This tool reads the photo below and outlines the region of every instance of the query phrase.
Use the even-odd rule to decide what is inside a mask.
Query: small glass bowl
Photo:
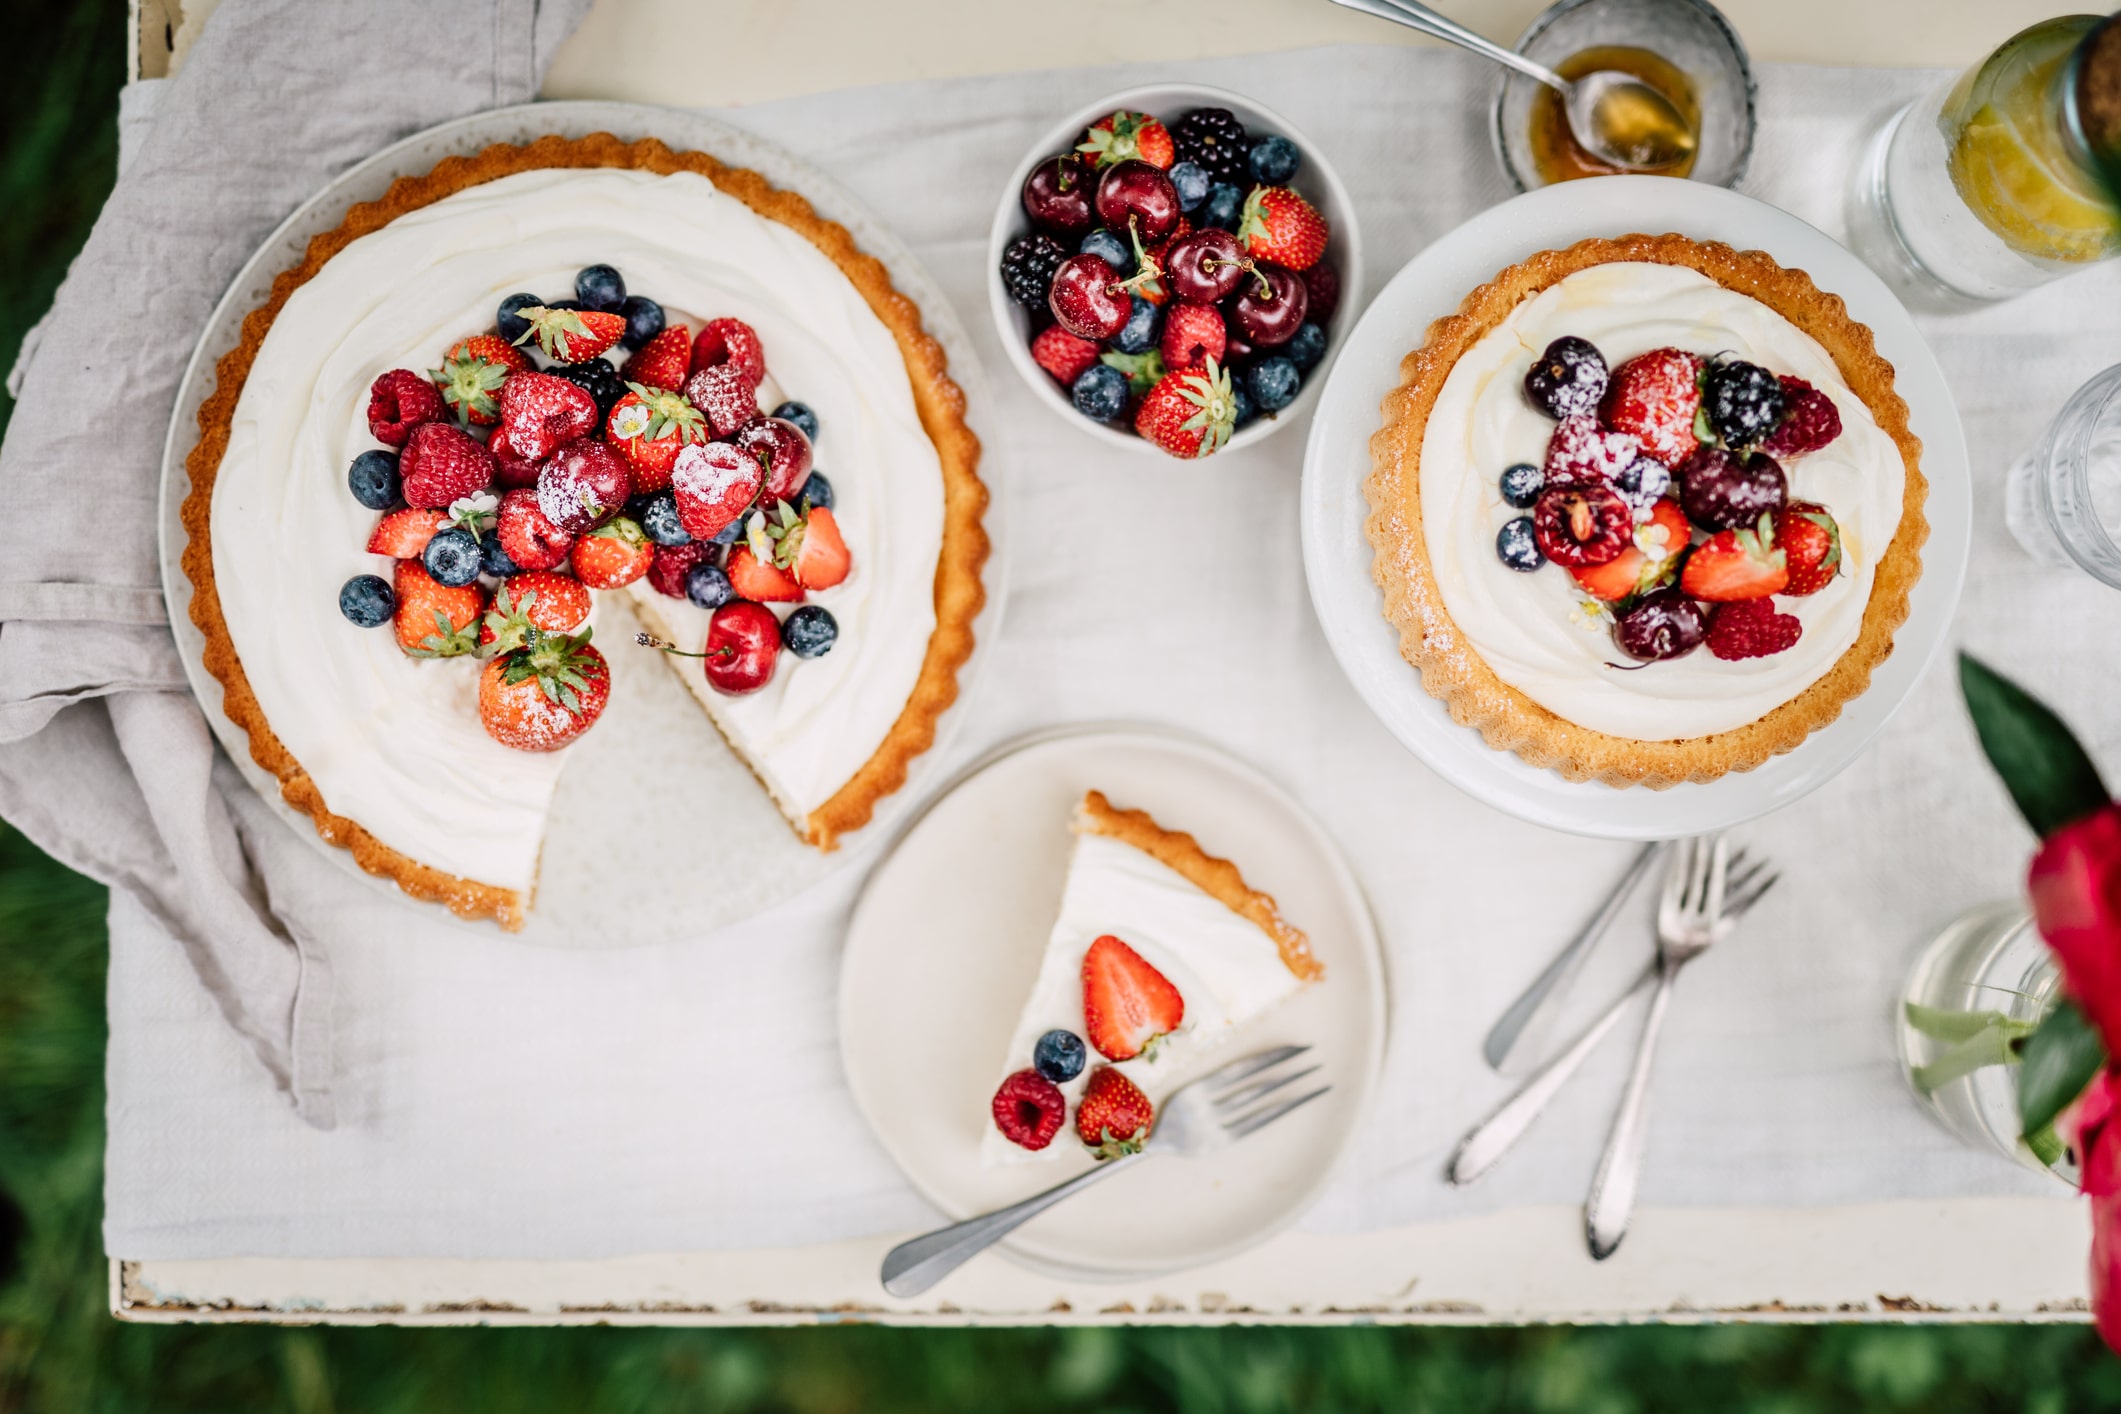
[[[1724,15],[1704,0],[1562,0],[1536,17],[1515,46],[1518,52],[1552,68],[1585,49],[1600,46],[1630,46],[1655,52],[1685,74],[1694,86],[1701,118],[1699,151],[1689,179],[1729,187],[1741,180],[1750,159],[1755,129],[1755,85],[1746,49]],[[1517,190],[1526,191],[1549,184],[1539,172],[1530,147],[1532,102],[1542,86],[1528,78],[1503,69],[1492,111],[1491,132],[1500,163]]]

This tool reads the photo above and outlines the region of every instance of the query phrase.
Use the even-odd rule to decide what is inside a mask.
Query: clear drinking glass
[[[2006,520],[2016,537],[2031,556],[2050,563],[2080,568],[2110,587],[2121,588],[2121,364],[2094,377],[2071,397],[2040,440],[2011,467],[2006,488]]]
[[[2112,45],[2095,47],[2088,39],[2105,21],[2101,16],[2077,15],[2048,20],[2019,34],[1965,74],[1909,105],[1884,124],[1859,170],[1852,233],[1858,253],[1899,284],[1976,301],[2002,300],[2121,253],[2121,216],[2092,156],[2077,98],[2089,64],[2100,64],[2100,82],[2111,82]]]

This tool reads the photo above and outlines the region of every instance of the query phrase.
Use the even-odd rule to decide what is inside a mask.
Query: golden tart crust
[[[776,188],[755,172],[650,139],[627,143],[607,133],[580,138],[544,137],[523,146],[497,144],[471,156],[447,158],[423,176],[398,178],[380,200],[354,205],[338,226],[311,239],[302,261],[278,274],[265,301],[244,318],[239,343],[216,364],[216,386],[198,411],[199,440],[186,459],[190,488],[180,514],[188,536],[181,564],[194,592],[190,617],[206,637],[205,665],[224,688],[224,713],[248,736],[252,758],[279,781],[284,799],[311,818],[321,838],[350,852],[363,870],[392,880],[414,898],[442,903],[464,918],[491,918],[510,931],[524,926],[533,893],[492,885],[439,871],[381,842],[355,820],[333,813],[314,781],[273,732],[249,684],[227,628],[215,581],[210,534],[211,497],[238,400],[266,333],[288,297],[347,245],[404,214],[465,189],[520,172],[546,168],[628,168],[662,174],[695,172],[760,215],[800,233],[836,264],[896,340],[906,363],[918,415],[940,458],[946,515],[934,586],[937,619],[915,687],[877,751],[835,794],[801,821],[797,831],[807,843],[826,850],[871,818],[878,802],[903,785],[910,762],[933,744],[936,721],[958,696],[958,674],[974,647],[973,624],[985,601],[981,575],[990,547],[982,522],[989,495],[979,475],[980,444],[966,423],[963,390],[949,377],[944,349],[924,328],[919,308],[895,288],[883,263],[863,252],[845,228],[820,216],[800,194]]]
[[[1920,550],[1928,535],[1920,451],[1889,362],[1877,353],[1870,330],[1849,316],[1844,301],[1764,254],[1677,235],[1633,235],[1584,240],[1510,266],[1467,296],[1457,312],[1430,325],[1424,343],[1402,361],[1400,386],[1383,402],[1384,426],[1371,439],[1373,470],[1364,487],[1371,512],[1365,523],[1386,616],[1399,631],[1402,656],[1418,670],[1423,689],[1447,705],[1455,722],[1478,729],[1488,745],[1574,780],[1660,789],[1756,768],[1834,720],[1848,701],[1863,692],[1909,612],[1909,595],[1921,572]],[[1502,681],[1459,632],[1443,603],[1429,560],[1419,495],[1419,458],[1429,414],[1456,362],[1522,302],[1575,272],[1616,261],[1684,265],[1771,308],[1818,342],[1900,452],[1905,471],[1901,520],[1877,568],[1857,639],[1817,682],[1749,724],[1730,731],[1677,740],[1641,741],[1598,732],[1566,720]]]

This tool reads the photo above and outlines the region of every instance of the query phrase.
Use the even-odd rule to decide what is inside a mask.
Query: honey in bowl
[[[1534,96],[1529,119],[1529,145],[1538,174],[1546,183],[1632,171],[1637,174],[1686,177],[1692,169],[1698,146],[1672,163],[1661,167],[1622,169],[1587,152],[1571,134],[1560,92],[1542,86]],[[1666,96],[1692,131],[1699,132],[1700,112],[1693,85],[1683,72],[1652,51],[1630,46],[1597,46],[1580,51],[1553,67],[1562,77],[1573,80],[1605,69],[1630,75]]]

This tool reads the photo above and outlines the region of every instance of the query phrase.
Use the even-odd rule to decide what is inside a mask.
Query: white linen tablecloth
[[[1462,796],[1405,754],[1366,713],[1327,651],[1304,589],[1295,518],[1303,430],[1194,466],[1112,454],[1038,405],[1006,365],[984,306],[987,225],[999,184],[1052,115],[1136,82],[1184,78],[1252,93],[1305,127],[1351,188],[1378,286],[1427,242],[1508,193],[1487,146],[1488,68],[1451,52],[1378,47],[890,86],[743,108],[725,116],[821,166],[893,224],[946,290],[987,360],[991,401],[981,420],[1009,464],[1010,604],[950,757],[958,765],[1023,732],[1075,720],[1130,719],[1180,724],[1259,766],[1298,795],[1346,851],[1372,901],[1390,953],[1393,1038],[1372,1118],[1308,1225],[1345,1231],[1583,1197],[1634,1034],[1625,1027],[1515,1155],[1474,1190],[1448,1189],[1440,1165],[1461,1131],[1509,1090],[1479,1059],[1479,1037],[1603,891],[1632,849],[1523,826]],[[933,1217],[864,1130],[841,1079],[833,1025],[838,938],[861,881],[857,868],[769,915],[701,938],[623,951],[537,950],[320,869],[313,897],[274,898],[330,935],[338,1127],[320,1132],[298,1119],[149,912],[114,892],[111,925],[107,1249],[136,1260],[238,1255],[564,1257],[814,1242],[923,1225]],[[1942,661],[1875,747],[1829,787],[1744,832],[1787,876],[1732,942],[1690,971],[1674,1006],[1657,1078],[1644,1204],[1785,1205],[2063,1190],[1963,1147],[1918,1113],[1899,1079],[1889,1024],[1895,990],[1918,946],[1961,908],[2014,891],[2030,841],[1983,764]],[[1955,638],[2047,694],[2108,759],[2121,759],[2121,718],[2110,709],[2121,642],[2121,596],[2024,557],[2002,523],[2001,472],[2080,382],[2121,357],[2121,266],[1985,311],[1922,321],[1961,403],[1976,477],[1973,564]],[[1744,188],[1836,234],[1859,137],[1933,73],[1765,66],[1758,151]],[[1609,996],[1646,953],[1640,923],[1624,922],[1576,994],[1582,1012]],[[246,829],[283,829],[254,798],[237,798]]]

